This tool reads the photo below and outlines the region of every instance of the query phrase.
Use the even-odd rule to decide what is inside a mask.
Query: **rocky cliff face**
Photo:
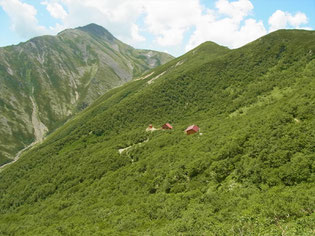
[[[75,113],[87,107],[90,103],[110,89],[118,86],[149,69],[165,63],[173,58],[168,54],[147,50],[137,50],[119,41],[104,28],[95,24],[91,24],[86,26],[63,31],[56,36],[44,36],[35,38],[15,46],[0,48],[0,165],[12,159],[18,151],[34,141],[41,141],[46,133],[53,130]]]

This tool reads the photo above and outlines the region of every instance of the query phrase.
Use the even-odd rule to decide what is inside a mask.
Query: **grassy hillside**
[[[315,134],[315,31],[280,30],[236,50],[230,50],[209,42],[127,84],[108,92],[92,105],[56,131],[42,144],[24,154],[21,159],[0,173],[0,232],[4,235],[313,235],[315,226],[315,188],[314,184]],[[175,130],[166,131],[144,132],[149,123],[157,127],[169,121]],[[193,123],[200,127],[200,133],[188,136],[183,133],[184,129]],[[119,149],[131,147],[120,154]]]
[[[34,141],[41,141],[47,133],[51,132],[72,116],[85,108],[100,96],[113,87],[117,87],[148,70],[165,63],[174,58],[167,54],[149,50],[139,50],[125,44],[117,39],[101,26],[91,24],[86,26],[73,29],[68,29],[55,36],[43,36],[34,38],[18,45],[0,48],[0,161],[0,166],[14,158],[17,152]]]

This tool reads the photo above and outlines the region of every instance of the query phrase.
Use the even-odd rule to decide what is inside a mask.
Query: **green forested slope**
[[[18,45],[0,48],[0,166],[14,158],[17,152],[34,141],[41,141],[47,133],[52,131],[63,123],[70,117],[86,107],[111,88],[116,87],[130,80],[134,77],[146,71],[171,60],[173,57],[167,54],[149,50],[139,50],[125,44],[117,39],[102,27],[95,24],[91,24],[86,26],[62,31],[56,36],[43,36],[34,38]]]
[[[25,153],[20,160],[2,171],[0,175],[0,232],[5,235],[254,235],[313,235],[315,226],[315,187],[314,183],[315,135],[315,31],[280,30],[236,50],[230,50],[211,43],[205,43],[187,54],[156,69],[144,76],[110,91],[100,98],[91,106],[53,133],[44,143]],[[169,121],[175,129],[171,131],[144,132],[150,122],[157,127]],[[188,136],[182,132],[191,123],[200,126],[200,133]],[[117,150],[131,147],[120,154]]]

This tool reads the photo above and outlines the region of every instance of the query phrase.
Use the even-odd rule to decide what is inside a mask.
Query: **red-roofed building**
[[[196,125],[192,125],[188,127],[185,131],[187,135],[193,134],[199,131],[200,128]]]
[[[165,123],[162,127],[162,129],[173,129],[173,128],[169,123]]]

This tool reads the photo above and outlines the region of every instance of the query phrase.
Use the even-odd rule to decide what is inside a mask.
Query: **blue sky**
[[[230,48],[237,48],[262,36],[277,29],[292,28],[315,30],[315,0],[157,0],[61,0],[0,0],[0,47],[20,43],[38,35],[50,34],[54,35],[66,28],[72,28],[92,23],[96,23],[105,27],[119,39],[137,48],[145,48],[168,52],[175,56],[178,56],[206,41],[212,41]]]

